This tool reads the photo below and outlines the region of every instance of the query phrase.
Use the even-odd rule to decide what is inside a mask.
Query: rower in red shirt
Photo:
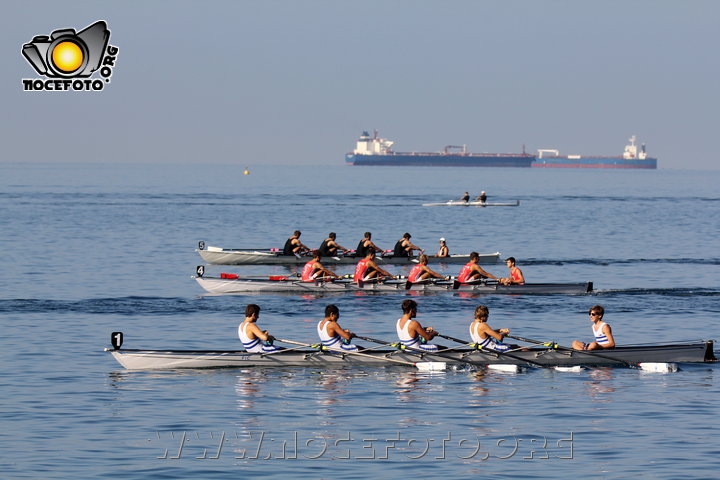
[[[319,278],[323,278],[324,279],[328,277],[334,278],[338,278],[338,275],[322,266],[320,262],[321,258],[322,258],[320,253],[315,253],[312,260],[306,263],[303,268],[301,279],[304,282],[312,282]]]
[[[478,264],[479,256],[478,252],[471,252],[469,257],[470,261],[462,267],[457,279],[461,283],[469,283],[474,282],[483,278],[491,278],[496,280],[500,280],[498,278],[482,269]]]
[[[525,282],[524,276],[522,272],[519,268],[515,266],[515,257],[508,257],[506,260],[506,264],[510,271],[510,277],[500,279],[500,282],[505,285],[509,285],[514,284],[519,285],[523,285]]]
[[[375,257],[375,251],[370,249],[367,253],[365,258],[359,261],[356,267],[353,279],[354,282],[364,282],[377,280],[379,276],[386,276],[390,278],[395,278],[393,275],[377,266],[374,261]]]
[[[431,277],[434,278],[444,278],[443,276],[435,272],[427,266],[428,262],[428,258],[426,254],[422,254],[419,258],[419,263],[412,268],[408,276],[408,282],[414,283],[422,281],[427,279]]]

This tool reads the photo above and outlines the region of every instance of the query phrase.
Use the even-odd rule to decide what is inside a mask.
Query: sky
[[[0,8],[0,49],[8,61],[0,79],[0,162],[102,162],[261,165],[341,165],[363,130],[379,130],[381,136],[394,141],[396,151],[441,151],[445,145],[467,145],[469,151],[509,153],[559,148],[561,154],[620,155],[629,137],[635,134],[663,169],[720,170],[717,146],[720,66],[720,1],[635,1],[527,0],[477,1],[383,0],[349,1],[334,0],[106,1],[62,1],[4,2]],[[111,80],[101,92],[23,92],[22,78],[40,78],[21,54],[22,44],[60,28],[82,29],[98,20],[105,20],[111,32],[110,43],[120,49]]]

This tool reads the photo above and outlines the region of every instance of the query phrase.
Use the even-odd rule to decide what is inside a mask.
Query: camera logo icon
[[[61,29],[53,31],[50,36],[41,35],[35,36],[31,42],[23,45],[22,53],[37,72],[41,75],[57,78],[89,77],[92,73],[99,69],[111,34],[104,21],[99,21],[78,32],[73,29]]]

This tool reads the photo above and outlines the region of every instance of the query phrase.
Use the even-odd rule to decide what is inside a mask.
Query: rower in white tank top
[[[398,337],[401,342],[405,347],[432,352],[438,351],[438,346],[433,344],[422,343],[422,337],[418,335],[413,337],[409,331],[409,327],[412,321],[409,319],[401,326],[403,318],[399,318],[396,324],[396,329]]]
[[[318,335],[324,347],[331,350],[337,351],[356,352],[358,351],[358,347],[349,343],[338,334],[331,336],[328,332],[328,327],[331,321],[326,318],[320,321],[317,326]]]
[[[277,351],[280,349],[272,345],[266,345],[258,338],[250,339],[246,333],[245,329],[250,324],[247,322],[242,322],[238,328],[238,336],[247,352],[252,353],[265,353]]]
[[[485,338],[482,338],[479,330],[480,322],[471,322],[469,329],[471,338],[473,342],[477,344],[479,348],[501,352],[505,352],[511,349],[509,346],[498,341],[494,338],[486,334]]]

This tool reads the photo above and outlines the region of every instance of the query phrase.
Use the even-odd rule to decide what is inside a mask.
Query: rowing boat
[[[218,265],[301,265],[313,259],[311,254],[297,256],[293,255],[284,255],[279,251],[271,249],[228,249],[210,246],[205,246],[204,242],[199,242],[199,246],[196,250],[206,263]],[[412,265],[419,263],[418,257],[410,257],[394,256],[386,252],[373,259],[378,265],[387,264]],[[469,262],[469,254],[459,254],[446,257],[428,256],[429,263],[444,264],[464,264]],[[356,264],[360,259],[352,252],[348,254],[340,254],[334,257],[326,256],[322,259],[322,264]],[[497,263],[501,252],[479,254],[478,264],[492,264]]]
[[[202,288],[211,293],[226,294],[257,292],[270,293],[284,292],[291,293],[334,293],[357,292],[392,293],[403,293],[409,291],[421,293],[465,292],[479,294],[565,294],[576,295],[590,293],[593,288],[592,282],[578,283],[527,283],[523,285],[504,285],[489,280],[471,284],[458,284],[452,281],[434,281],[425,283],[417,282],[409,284],[404,280],[389,280],[378,283],[367,282],[359,284],[349,279],[340,279],[333,281],[316,281],[306,282],[296,278],[281,276],[270,276],[266,278],[250,278],[232,274],[222,274],[218,277],[205,276],[203,267],[198,267],[197,275],[193,276]]]
[[[545,347],[535,347],[520,351],[515,351],[511,357],[484,350],[470,349],[451,349],[437,353],[409,353],[399,349],[365,350],[362,356],[333,351],[313,349],[293,349],[287,352],[267,353],[253,353],[231,350],[167,350],[107,349],[122,366],[128,369],[228,368],[265,367],[300,367],[393,366],[405,361],[410,364],[418,362],[444,362],[451,365],[474,364],[562,367],[585,366],[626,366],[630,364],[655,363],[702,363],[715,361],[712,341],[701,341],[694,343],[634,346],[620,346],[610,350],[604,350],[602,357],[576,351],[566,351]]]
[[[508,207],[512,207],[519,206],[520,202],[519,200],[512,202],[489,202],[473,201],[465,202],[461,200],[451,200],[446,202],[432,203],[426,203],[421,205],[425,207],[436,206],[467,206],[486,207],[503,206]]]

